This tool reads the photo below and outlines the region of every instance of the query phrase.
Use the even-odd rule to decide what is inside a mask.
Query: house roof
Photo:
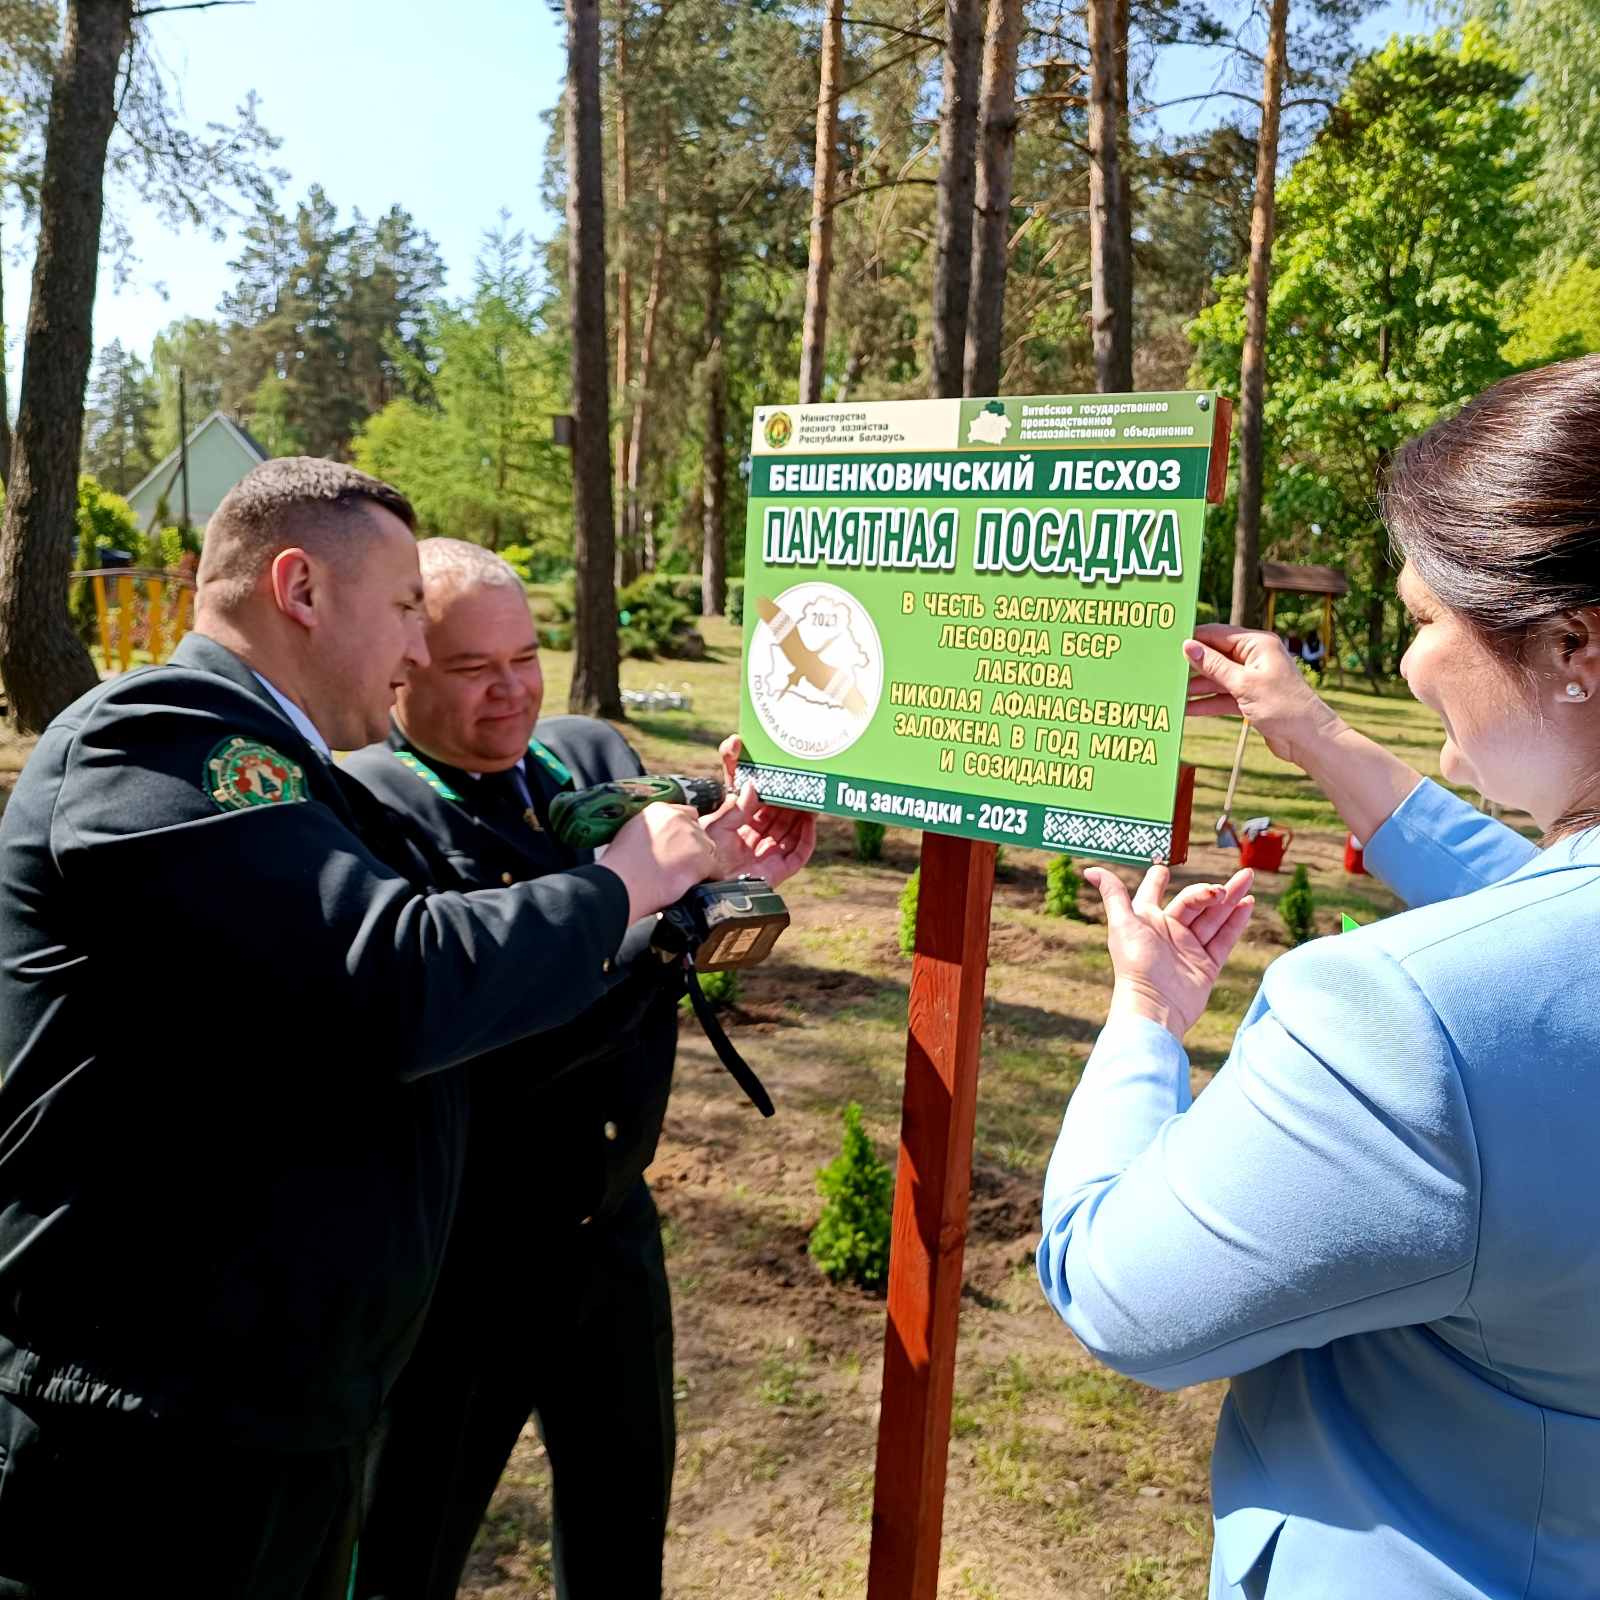
[[[189,431],[185,444],[191,452],[201,435],[214,426],[219,426],[257,463],[267,460],[270,454],[245,428],[220,410],[214,410]],[[129,491],[125,498],[131,502],[153,484],[160,484],[160,495],[169,492],[181,467],[181,451],[175,448]]]

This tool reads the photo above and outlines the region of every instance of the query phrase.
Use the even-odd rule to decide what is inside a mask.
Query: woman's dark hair
[[[1490,642],[1516,658],[1531,629],[1564,612],[1600,605],[1600,355],[1590,355],[1508,377],[1399,450],[1380,494],[1381,515],[1396,543],[1434,594]]]
[[[1565,613],[1600,606],[1600,355],[1590,355],[1508,377],[1402,448],[1392,462],[1380,498],[1381,514],[1395,542],[1428,588],[1513,665],[1521,666],[1533,631]],[[1547,840],[1600,824],[1600,806],[1579,801],[1551,827]],[[1587,789],[1600,794],[1600,772]]]

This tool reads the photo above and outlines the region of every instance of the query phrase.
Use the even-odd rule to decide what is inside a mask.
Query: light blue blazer
[[[1368,843],[1366,860],[1413,909],[1355,932],[1319,939],[1272,963],[1221,1072],[1191,1107],[1186,1054],[1165,1030],[1134,1019],[1106,1026],[1073,1096],[1046,1177],[1038,1268],[1048,1298],[1091,1352],[1121,1372],[1165,1389],[1230,1377],[1213,1458],[1213,1600],[1582,1600],[1600,1593],[1600,829],[1543,850],[1425,782]]]

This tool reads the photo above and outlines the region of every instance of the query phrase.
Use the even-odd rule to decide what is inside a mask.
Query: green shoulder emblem
[[[263,743],[235,736],[218,743],[206,761],[204,782],[219,810],[238,810],[306,800],[304,775],[300,766]]]

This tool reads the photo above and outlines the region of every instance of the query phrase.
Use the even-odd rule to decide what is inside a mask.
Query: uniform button
[[[586,1216],[580,1220],[580,1226],[586,1226],[592,1223],[594,1217],[590,1216]]]
[[[613,970],[613,962],[609,957],[602,962],[602,973],[609,975]]]
[[[501,881],[504,886],[511,886],[515,881],[512,873],[508,871],[501,874]]]
[[[619,1133],[618,1125],[615,1121],[609,1120],[604,1123],[604,1135],[607,1141],[616,1141],[618,1137]]]

